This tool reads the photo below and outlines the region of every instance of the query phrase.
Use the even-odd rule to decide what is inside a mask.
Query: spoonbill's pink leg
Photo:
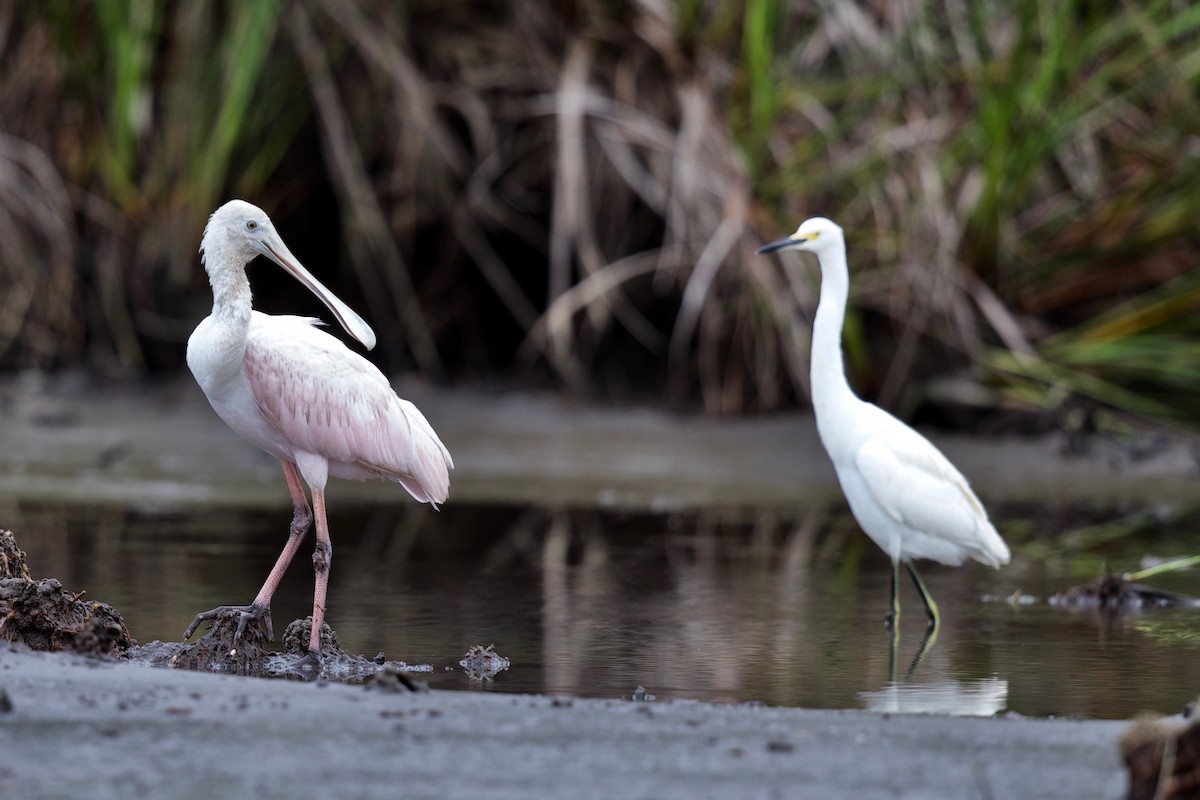
[[[287,461],[281,460],[293,504],[294,512],[288,540],[275,565],[261,588],[252,605],[269,609],[271,599],[313,519],[313,515],[303,488],[299,474],[295,465]]]
[[[313,555],[315,575],[314,601],[312,617],[312,625],[309,648],[310,654],[320,655],[320,635],[325,613],[329,574],[332,557],[332,549],[326,514],[325,500],[323,489],[312,488],[312,496],[316,525],[316,548]]]
[[[222,613],[239,613],[239,620],[235,638],[241,637],[250,618],[263,618],[269,640],[273,639],[273,627],[270,612],[270,602],[286,570],[313,520],[313,515],[296,466],[290,462],[280,459],[293,503],[293,515],[289,536],[284,548],[255,599],[249,606],[221,606],[197,615],[185,631],[183,638],[187,641],[202,622],[214,619]]]

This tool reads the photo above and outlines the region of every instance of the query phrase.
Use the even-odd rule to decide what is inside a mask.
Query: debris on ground
[[[364,684],[368,689],[390,692],[414,692],[429,691],[426,683],[415,680],[396,664],[386,663],[374,674],[367,678]]]
[[[1165,591],[1130,581],[1123,575],[1108,574],[1089,584],[1073,587],[1062,593],[1054,595],[1048,599],[1051,605],[1073,608],[1108,610],[1130,610],[1193,607],[1200,607],[1200,600],[1188,596]]]
[[[18,547],[12,531],[0,530],[0,639],[23,643],[33,649],[45,651],[70,650],[84,654],[102,656],[122,654],[135,644],[120,614],[108,604],[84,599],[84,592],[70,592],[55,578],[32,580],[26,562],[25,553]]]

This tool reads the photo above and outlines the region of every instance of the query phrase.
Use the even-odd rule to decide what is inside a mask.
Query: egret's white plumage
[[[309,273],[289,251],[265,213],[249,203],[233,199],[214,212],[205,229],[201,250],[214,295],[213,313],[200,323],[188,341],[187,363],[215,411],[236,433],[281,460],[296,511],[286,548],[253,604],[245,607],[224,607],[198,615],[184,636],[188,638],[198,624],[226,609],[242,613],[239,631],[250,617],[264,617],[270,632],[269,604],[273,593],[313,516],[297,476],[302,476],[312,492],[317,531],[317,580],[310,651],[317,652],[330,553],[323,491],[328,475],[357,480],[381,478],[399,483],[417,500],[435,505],[447,499],[452,458],[420,411],[410,402],[398,397],[383,374],[371,363],[316,327],[320,320],[293,316],[270,316],[252,310],[246,264],[261,253],[287,270],[325,303],[346,331],[370,349],[376,340],[369,326]]]
[[[893,560],[891,622],[899,612],[896,582],[899,564],[904,562],[920,592],[932,624],[938,624],[937,609],[911,565],[911,559],[928,559],[955,566],[970,558],[996,568],[1009,562],[1010,552],[965,478],[930,442],[907,425],[880,408],[857,397],[846,382],[841,345],[841,337],[850,283],[842,228],[826,218],[805,220],[793,235],[758,249],[761,254],[794,248],[816,253],[822,270],[820,297],[813,329],[811,364],[812,401],[820,438],[831,459],[852,513],[868,536]]]

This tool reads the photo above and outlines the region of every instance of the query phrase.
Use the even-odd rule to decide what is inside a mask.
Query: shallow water
[[[1194,554],[1196,516],[1167,508],[1096,512],[1076,507],[997,510],[993,515],[1013,546],[1014,562],[1004,569],[926,567],[921,572],[942,609],[942,630],[918,664],[925,622],[919,600],[905,581],[900,642],[893,662],[882,618],[889,597],[887,560],[840,510],[815,509],[802,516],[706,512],[670,515],[452,504],[439,513],[411,504],[333,510],[334,551],[328,617],[347,650],[432,666],[421,678],[442,689],[470,686],[458,662],[470,646],[493,644],[513,665],[487,685],[498,690],[610,697],[629,696],[640,686],[653,696],[810,707],[1124,718],[1142,711],[1175,713],[1200,690],[1200,611],[1149,611],[1114,617],[998,600],[1018,592],[1040,598],[1096,578],[1107,565],[1119,572],[1139,569],[1145,559]],[[3,510],[37,577],[51,575],[119,608],[137,640],[176,639],[196,612],[219,604],[248,602],[256,593],[287,535],[287,511],[214,510],[203,515],[133,512],[117,506],[54,507],[13,503]],[[274,604],[275,630],[310,611],[312,574],[306,546],[287,575]],[[1200,569],[1152,578],[1156,587],[1200,596]]]

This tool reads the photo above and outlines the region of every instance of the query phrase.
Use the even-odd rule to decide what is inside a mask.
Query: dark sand
[[[1117,755],[1117,739],[1128,723],[1011,718],[984,719],[716,705],[691,702],[643,702],[520,696],[487,692],[391,691],[361,686],[258,679],[160,669],[0,644],[0,797],[174,798],[271,797],[521,798],[851,798],[1114,798],[1122,796],[1126,780]]]

